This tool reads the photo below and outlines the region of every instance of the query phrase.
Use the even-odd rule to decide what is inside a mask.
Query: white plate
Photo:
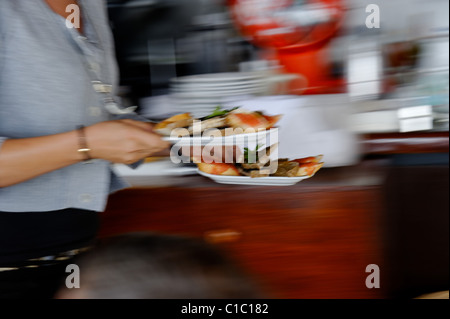
[[[131,168],[130,166],[123,164],[114,164],[113,169],[115,173],[122,177],[147,176],[170,176],[174,175],[178,176],[193,175],[197,174],[197,168],[183,165],[182,163],[178,164],[173,163],[169,157],[167,159],[151,162],[141,164],[138,168]]]
[[[253,72],[226,72],[222,73],[211,73],[195,75],[181,77],[171,79],[173,83],[209,83],[213,82],[245,81],[261,79],[261,75]]]
[[[226,176],[209,174],[201,171],[197,170],[200,175],[207,177],[218,183],[225,184],[246,185],[269,186],[290,186],[295,184],[303,180],[310,178],[312,176],[292,177],[277,177],[273,176],[267,177],[259,177],[255,178],[244,176]]]
[[[171,91],[171,96],[176,99],[182,99],[180,100],[191,99],[202,99],[200,100],[208,99],[219,98],[231,96],[262,93],[264,90],[260,88],[255,89],[240,89],[234,90],[212,91],[201,91],[203,92],[195,91],[191,91],[193,92],[187,91],[183,92]]]
[[[224,97],[213,97],[201,96],[193,98],[191,97],[182,97],[173,93],[170,94],[170,99],[173,104],[218,104],[216,105],[222,104],[223,98]]]
[[[248,87],[232,89],[220,90],[193,90],[180,88],[176,88],[172,87],[169,91],[173,94],[178,94],[184,96],[192,97],[205,96],[223,96],[234,95],[254,93],[262,93],[268,90],[262,86],[260,87]]]
[[[218,82],[206,83],[175,83],[171,84],[171,88],[174,89],[186,91],[189,90],[189,91],[196,90],[200,91],[213,90],[223,90],[238,89],[249,88],[262,87],[266,86],[267,80],[253,80],[251,81],[240,81],[239,83],[231,82],[224,83],[222,82],[216,83]]]
[[[225,136],[216,137],[212,136],[196,136],[176,137],[166,136],[161,139],[168,141],[179,146],[187,145],[191,146],[206,145],[212,146],[217,145],[221,146],[226,145],[255,145],[260,144],[264,145],[268,144],[266,139],[270,138],[270,145],[272,145],[278,142],[276,140],[278,136],[272,135],[272,139],[270,136],[272,134],[278,134],[278,128],[273,128],[271,129],[252,133],[240,134]]]
[[[217,107],[222,106],[223,103],[217,103],[215,100],[214,102],[208,101],[200,101],[200,100],[196,102],[187,101],[177,100],[173,100],[173,104],[183,106],[189,107],[190,106],[193,108],[197,109],[215,107],[213,108]]]

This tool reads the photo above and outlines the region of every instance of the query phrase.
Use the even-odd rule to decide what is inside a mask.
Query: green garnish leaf
[[[226,115],[231,112],[239,108],[240,107],[235,107],[229,110],[222,110],[222,108],[221,106],[217,106],[213,112],[209,115],[203,118],[206,119],[204,120],[220,116],[222,116]]]
[[[245,163],[249,163],[250,159],[252,163],[257,163],[258,161],[258,151],[261,146],[260,144],[256,145],[255,150],[250,150],[246,147],[245,149],[244,147],[244,159]]]

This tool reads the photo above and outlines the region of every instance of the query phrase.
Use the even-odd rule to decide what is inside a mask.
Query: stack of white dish
[[[267,80],[263,77],[261,73],[253,72],[227,72],[225,73],[214,73],[186,76],[172,79],[170,97],[171,101],[179,112],[189,112],[195,117],[199,118],[211,114],[214,109],[224,103],[229,103],[234,100],[238,100],[244,97],[261,95],[267,90]]]

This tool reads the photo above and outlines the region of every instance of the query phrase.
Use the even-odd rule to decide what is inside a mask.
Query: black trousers
[[[0,299],[44,299],[53,298],[55,293],[64,283],[66,278],[71,273],[66,273],[67,265],[74,263],[73,259],[59,260],[52,260],[48,265],[41,262],[37,263],[39,267],[28,268],[22,266],[34,265],[28,260],[57,254],[94,245],[99,227],[99,213],[97,212],[69,208],[64,210],[47,212],[24,212],[18,213],[0,212],[0,268],[7,267],[22,267],[14,270],[0,271]]]
[[[25,268],[0,272],[0,299],[52,299],[60,288],[64,286],[65,280],[70,273],[66,273],[66,266],[74,262],[71,260],[66,260],[56,264],[41,266],[37,268]]]

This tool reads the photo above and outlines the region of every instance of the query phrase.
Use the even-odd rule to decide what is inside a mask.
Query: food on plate
[[[312,176],[325,164],[323,163],[318,163],[311,162],[307,163],[301,164],[299,166],[299,169],[297,173],[297,176]]]
[[[270,163],[270,156],[273,151],[278,147],[278,143],[277,143],[270,146],[265,149],[260,150],[260,145],[256,145],[255,150],[249,150],[248,148],[244,148],[244,152],[238,160],[236,165],[239,171],[243,176],[257,177],[266,177],[270,175],[275,172],[273,163]]]
[[[246,129],[250,128],[257,129],[269,129],[273,127],[280,119],[282,115],[271,116],[265,115],[260,112],[233,112],[226,117],[226,122],[229,127]]]
[[[195,129],[196,131],[197,132],[205,132],[209,130],[210,129],[221,128],[226,127],[226,118],[224,117],[214,117],[208,119],[197,122],[197,127],[194,126],[194,124],[187,127],[189,133],[191,136],[194,132]]]
[[[267,115],[260,111],[249,111],[237,107],[227,110],[217,107],[210,115],[200,118],[193,118],[189,113],[185,113],[173,116],[158,123],[154,127],[154,131],[165,136],[169,136],[174,133],[184,135],[191,135],[202,133],[207,133],[213,129],[218,130],[222,136],[244,133],[248,133],[250,129],[256,131],[269,129],[274,127],[277,122],[281,119],[281,115]]]
[[[294,161],[298,162],[300,164],[314,163],[318,163],[322,161],[323,155],[317,155],[319,156],[314,156],[302,158],[293,160]]]
[[[277,177],[297,177],[308,176],[310,177],[317,173],[317,171],[323,167],[324,163],[322,161],[323,155],[313,156],[303,158],[293,159],[292,160],[284,158],[278,159],[273,161],[267,160],[260,162],[258,157],[256,162],[248,162],[249,154],[256,151],[250,151],[246,150],[245,160],[241,163],[237,162],[232,164],[218,163],[211,163],[207,164],[202,162],[197,163],[199,170],[214,175],[237,176],[247,176],[252,178],[263,177],[268,177],[272,176]]]
[[[249,163],[236,164],[241,175],[253,177],[265,177],[269,176],[286,177],[290,177],[313,176],[319,169],[323,167],[324,163],[321,161],[324,155],[319,155],[317,156],[313,156],[295,159],[290,160],[290,159],[283,158],[272,161],[266,161],[247,164]]]
[[[272,175],[277,176],[313,176],[324,164],[322,161],[323,155],[319,155],[317,156],[313,156],[302,158],[290,160],[286,159],[278,159],[278,167],[277,171]]]
[[[303,158],[291,160],[285,159],[278,160],[277,170],[272,176],[286,176],[290,177],[301,176],[312,176],[325,164],[321,160],[323,156],[321,155],[317,155],[319,156]]]
[[[283,176],[288,177],[293,177],[300,176],[302,175],[298,175],[299,169],[300,167],[298,163],[294,161],[283,160],[282,162],[278,161],[278,164],[276,170],[272,175],[274,176],[283,177]]]
[[[231,109],[227,110],[223,110],[220,106],[217,106],[214,111],[210,114],[206,116],[203,118],[201,119],[206,120],[215,117],[223,117],[230,113],[231,112],[236,110],[240,108],[239,107],[235,107]]]
[[[170,135],[173,129],[186,127],[192,125],[194,118],[191,117],[190,113],[184,113],[182,114],[178,114],[170,117],[156,124],[153,128],[154,131],[162,135]]]
[[[240,176],[240,174],[238,170],[233,164],[221,163],[197,163],[198,168],[199,170],[209,174],[217,175],[230,176]]]

